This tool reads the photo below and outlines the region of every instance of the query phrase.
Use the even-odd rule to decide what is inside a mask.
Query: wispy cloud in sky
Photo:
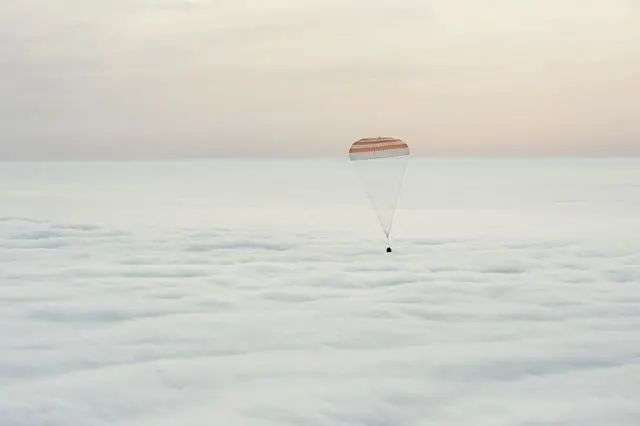
[[[640,91],[640,11],[633,1],[443,1],[368,2],[356,1],[112,1],[69,1],[62,3],[8,0],[0,6],[0,59],[3,77],[0,83],[0,159],[98,158],[161,158],[221,155],[341,155],[351,140],[366,135],[391,134],[406,138],[420,155],[505,155],[552,154],[619,155],[640,153],[636,101]]]

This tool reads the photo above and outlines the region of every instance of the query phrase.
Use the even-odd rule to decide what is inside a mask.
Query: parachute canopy
[[[410,154],[408,145],[399,139],[384,137],[378,137],[376,138],[367,138],[361,139],[353,143],[349,151],[349,156],[351,161],[399,157],[407,156]]]
[[[406,167],[410,152],[408,145],[399,139],[387,137],[361,139],[353,143],[349,151],[349,157],[363,183],[364,188],[375,211],[386,238],[387,246],[390,247],[391,241],[391,230],[398,197],[404,176]]]

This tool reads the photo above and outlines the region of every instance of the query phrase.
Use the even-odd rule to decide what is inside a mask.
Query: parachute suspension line
[[[381,209],[377,208],[378,201],[376,199],[375,194],[371,190],[365,178],[360,174],[360,180],[362,185],[365,189],[365,193],[369,201],[374,208],[375,213],[381,228],[385,236],[385,241],[388,253],[391,253],[391,231],[393,219],[395,215],[395,209],[397,202],[398,194],[396,193],[391,206],[392,213],[389,218],[385,218],[384,213]],[[404,177],[404,171],[406,168],[405,166],[402,173],[401,184]]]
[[[388,229],[385,233],[388,250],[387,252],[391,252],[391,232],[395,216],[397,206],[400,193],[400,189],[404,182],[405,174],[406,176],[407,161],[405,161],[402,168],[401,175],[398,182],[398,189],[395,194],[395,196],[393,200],[391,216],[389,222]]]
[[[376,216],[385,236],[385,241],[389,241],[390,230],[385,226],[385,222],[381,212],[375,209],[376,201],[374,195],[370,191],[367,186],[366,180],[361,178],[361,183],[365,188],[365,192],[368,199],[371,204],[374,208]]]

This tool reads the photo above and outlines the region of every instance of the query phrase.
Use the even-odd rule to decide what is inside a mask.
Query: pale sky
[[[640,0],[358,0],[254,0],[2,0],[0,7],[0,160],[88,159],[142,159],[227,156],[343,156],[352,141],[365,136],[395,136],[406,140],[418,156],[640,155]]]

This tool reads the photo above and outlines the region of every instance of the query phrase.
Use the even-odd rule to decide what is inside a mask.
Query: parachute
[[[387,252],[391,253],[391,231],[398,197],[402,184],[410,152],[408,145],[399,139],[386,137],[360,139],[353,143],[349,151],[349,158],[360,178],[385,235],[385,239],[387,246]]]

